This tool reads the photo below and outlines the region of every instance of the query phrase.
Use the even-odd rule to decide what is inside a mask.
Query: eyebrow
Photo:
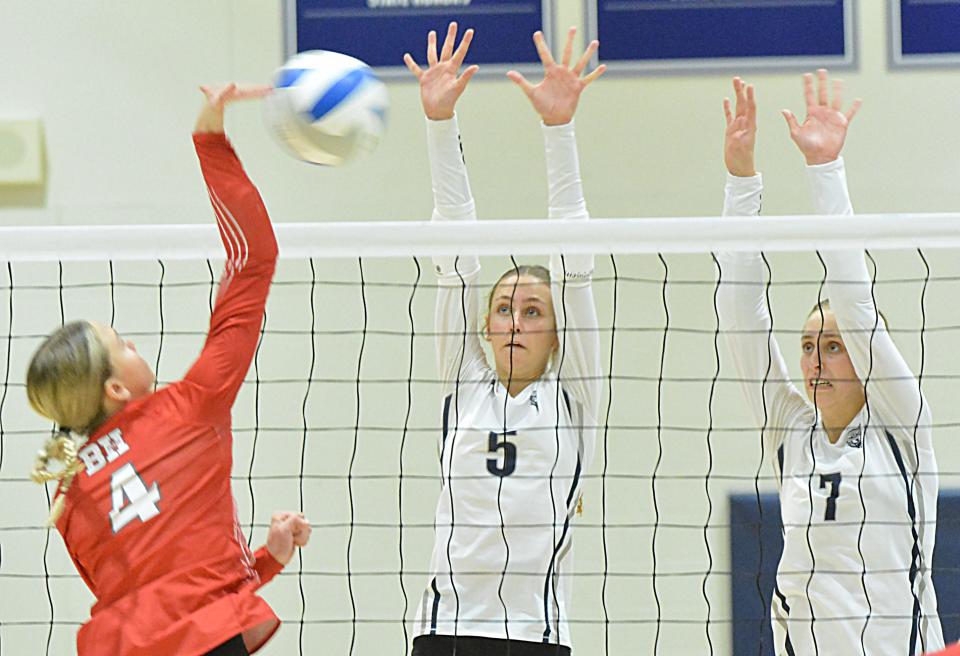
[[[530,296],[523,300],[526,302],[534,302],[543,304],[545,301],[536,296]],[[495,299],[498,301],[506,299],[512,303],[515,299],[513,295],[502,294]]]
[[[821,338],[836,338],[840,337],[840,333],[832,331],[825,331],[818,333],[803,333],[801,336],[801,340],[816,339],[817,335]]]

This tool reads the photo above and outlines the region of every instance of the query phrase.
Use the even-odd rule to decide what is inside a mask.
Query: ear
[[[125,385],[115,377],[111,376],[104,384],[104,394],[106,399],[116,402],[125,403],[131,399],[131,393]]]
[[[485,341],[489,342],[491,341],[489,325],[489,313],[485,316],[484,324],[482,334]]]

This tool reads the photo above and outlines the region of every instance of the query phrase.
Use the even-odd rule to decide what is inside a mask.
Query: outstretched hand
[[[470,80],[479,69],[478,65],[470,65],[460,75],[460,69],[467,54],[474,34],[473,29],[468,29],[464,34],[458,47],[454,50],[458,26],[456,22],[451,22],[439,56],[437,52],[437,36],[435,31],[429,31],[426,56],[428,64],[426,71],[420,67],[409,53],[404,54],[404,61],[407,67],[419,80],[421,100],[425,114],[430,120],[445,120],[453,117],[456,104]]]
[[[732,175],[740,177],[751,177],[756,175],[755,164],[755,147],[757,126],[756,119],[756,107],[754,87],[745,83],[740,77],[734,77],[733,82],[736,103],[735,109],[731,110],[731,100],[724,97],[723,106],[726,122],[726,128],[724,146],[724,159],[727,169]]]
[[[840,156],[850,123],[858,111],[862,103],[860,99],[855,99],[847,113],[843,111],[843,83],[839,80],[833,80],[833,97],[830,101],[828,89],[828,72],[820,68],[817,72],[817,87],[815,92],[814,87],[813,75],[808,73],[803,76],[804,92],[807,108],[807,116],[802,125],[790,110],[782,110],[790,131],[790,135],[806,159],[808,165],[824,164],[835,160]]]
[[[532,84],[520,73],[512,70],[507,73],[508,77],[522,89],[546,125],[562,125],[570,122],[574,117],[580,96],[584,89],[605,72],[606,66],[602,64],[585,76],[581,76],[599,46],[599,42],[595,40],[591,42],[584,53],[571,69],[570,64],[576,27],[570,27],[561,62],[559,64],[554,60],[541,31],[534,32],[533,39],[544,68],[544,79],[536,85]]]
[[[271,85],[239,85],[235,83],[231,83],[222,86],[200,85],[200,89],[205,96],[209,105],[213,108],[222,111],[226,104],[239,100],[243,100],[261,98],[269,94],[272,90]]]
[[[272,92],[272,87],[268,85],[238,85],[234,83],[223,85],[203,85],[199,87],[206,99],[198,117],[195,128],[195,132],[223,132],[223,116],[225,105],[235,101],[261,98]]]
[[[308,543],[312,529],[310,523],[300,513],[286,512],[277,512],[272,516],[266,544],[267,551],[281,564],[286,565],[292,558],[296,547],[302,547]]]

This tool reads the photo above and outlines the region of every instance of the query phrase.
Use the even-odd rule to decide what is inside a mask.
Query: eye
[[[814,350],[814,346],[812,342],[803,342],[802,345],[802,349],[803,353],[812,353]]]
[[[506,315],[510,314],[510,309],[509,305],[505,304],[500,304],[496,309],[497,313],[502,315]]]
[[[838,342],[833,341],[828,344],[828,351],[832,353],[837,353],[842,352],[842,345]]]
[[[533,307],[529,307],[526,312],[527,316],[531,316],[534,317],[540,316],[541,312],[540,312],[539,308]]]

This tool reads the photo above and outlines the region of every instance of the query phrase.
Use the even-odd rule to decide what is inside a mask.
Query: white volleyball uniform
[[[436,512],[436,535],[431,561],[431,577],[419,605],[416,633],[485,637],[571,646],[568,624],[573,554],[572,525],[583,478],[593,457],[602,376],[596,315],[591,285],[593,256],[553,256],[551,260],[552,292],[560,349],[544,376],[512,399],[487,362],[477,334],[486,290],[478,290],[480,266],[476,257],[434,259],[439,279],[436,318],[438,368],[443,381],[442,426],[440,461],[443,482]],[[474,221],[476,216],[460,146],[456,117],[448,121],[428,121],[428,139],[435,205],[433,221]],[[543,127],[549,183],[549,217],[585,221],[588,216],[581,188],[573,123],[561,127]]]
[[[866,404],[833,445],[805,394],[790,382],[788,370],[771,331],[771,320],[765,300],[764,267],[759,253],[720,253],[719,258],[721,282],[718,300],[720,321],[755,421],[762,426],[763,448],[778,478],[784,542],[772,603],[772,626],[777,654],[855,654],[900,656],[919,654],[944,647],[930,570],[935,536],[938,475],[933,449],[931,412],[915,378],[877,315],[863,251],[822,251],[827,273],[825,292],[858,377],[865,385]],[[852,214],[842,158],[807,170],[819,214]],[[725,215],[758,215],[762,185],[759,175],[751,178],[727,177]]]

